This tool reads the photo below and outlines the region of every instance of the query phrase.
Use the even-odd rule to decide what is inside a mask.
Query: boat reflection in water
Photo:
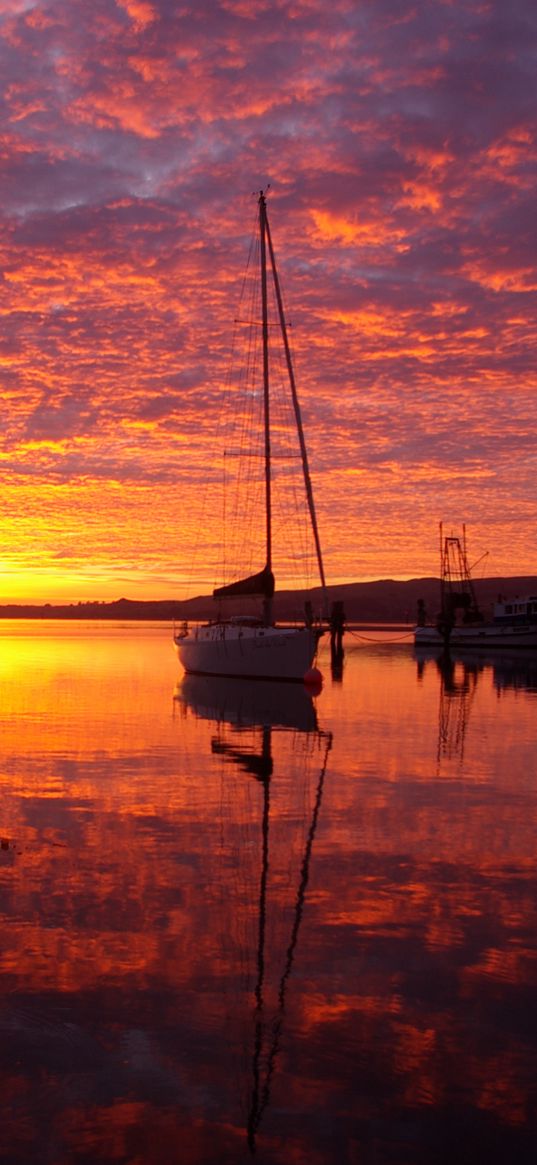
[[[414,657],[417,663],[418,679],[427,665],[435,665],[445,680],[448,690],[456,676],[490,676],[494,687],[499,693],[504,690],[537,691],[537,655],[523,655],[514,651],[493,652],[462,650],[455,648],[448,652],[432,648],[414,648]]]
[[[186,708],[190,708],[197,717],[240,730],[250,727],[269,727],[279,729],[287,728],[306,733],[318,731],[315,705],[308,690],[302,685],[289,684],[268,680],[254,680],[202,676],[185,674],[175,691],[176,700]]]
[[[176,690],[176,699],[184,711],[215,724],[210,751],[222,761],[222,854],[224,865],[222,905],[228,948],[224,956],[227,965],[236,965],[239,1007],[247,1012],[239,1051],[243,1078],[249,1081],[244,1102],[244,1123],[249,1149],[253,1154],[263,1115],[268,1105],[283,1031],[287,994],[297,950],[332,735],[319,730],[314,702],[305,688],[266,681],[248,681],[186,675]]]
[[[432,648],[414,648],[414,654],[417,664],[418,680],[422,679],[426,668],[432,666],[437,670],[440,678],[439,699],[437,761],[458,757],[462,764],[468,722],[479,682],[489,677],[498,696],[509,690],[537,692],[537,658],[533,656],[522,656],[516,652],[491,652],[490,656],[483,652],[457,651],[442,651]]]

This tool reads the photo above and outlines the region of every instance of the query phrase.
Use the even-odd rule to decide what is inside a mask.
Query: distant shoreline
[[[438,610],[440,582],[437,578],[428,577],[409,580],[384,580],[328,586],[326,592],[328,611],[335,600],[343,604],[348,630],[372,630],[374,626],[404,630],[414,625],[418,601],[423,602],[429,618],[434,618]],[[215,617],[217,608],[212,596],[199,596],[186,600],[131,600],[123,598],[110,602],[89,601],[66,604],[0,604],[0,619],[72,620],[187,621],[207,620]],[[537,593],[537,575],[527,576],[497,577],[474,581],[477,597],[484,614],[488,615],[499,595],[509,598]],[[321,608],[322,592],[318,586],[307,592],[279,591],[275,598],[275,615],[279,621],[294,621],[303,615],[305,599],[310,599],[314,612]]]
[[[46,614],[46,615],[5,614],[0,610],[0,628],[2,619],[6,621],[12,620],[31,621],[49,623],[57,622],[68,623],[82,622],[99,623],[158,623],[168,626],[183,620],[171,619],[160,616],[145,616],[141,617],[129,616],[104,616],[96,617],[84,615],[63,616]],[[386,632],[390,631],[403,636],[412,634],[415,626],[415,621],[410,623],[376,621],[370,622],[362,622],[346,621],[345,630],[349,633],[362,633]],[[206,621],[192,617],[190,621],[193,623]]]

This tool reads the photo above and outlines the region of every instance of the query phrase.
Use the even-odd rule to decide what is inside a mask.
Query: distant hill
[[[328,588],[329,602],[339,600],[343,602],[347,622],[375,622],[386,623],[415,622],[418,600],[423,600],[428,618],[434,618],[439,609],[440,593],[440,582],[438,578],[427,577],[402,581],[390,579],[364,583],[352,583]],[[518,576],[514,577],[495,577],[474,582],[479,605],[485,616],[492,615],[492,607],[500,595],[510,597],[532,593],[537,595],[537,576]],[[314,609],[320,600],[320,587],[311,592]]]
[[[439,602],[439,579],[431,577],[403,581],[387,579],[372,582],[343,584],[327,587],[328,607],[336,600],[343,602],[347,623],[414,623],[418,600],[423,600],[428,616],[432,618],[437,614]],[[122,598],[109,603],[88,602],[65,605],[46,604],[42,605],[12,604],[0,605],[0,618],[131,620],[176,621],[205,619],[215,616],[216,606],[211,596],[199,596],[188,600],[139,601]],[[492,606],[500,594],[512,598],[518,595],[537,594],[537,576],[515,576],[483,579],[475,583],[478,600],[484,615],[490,614]],[[276,617],[285,620],[302,615],[305,598],[311,599],[314,612],[320,609],[322,590],[318,587],[306,593],[291,591],[278,592],[275,602]]]

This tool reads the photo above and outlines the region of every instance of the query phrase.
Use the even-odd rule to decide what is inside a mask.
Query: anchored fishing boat
[[[183,626],[173,634],[178,657],[186,672],[206,675],[303,681],[322,677],[313,667],[319,640],[323,632],[321,617],[315,618],[308,608],[301,625],[278,625],[274,620],[273,527],[271,436],[271,366],[269,355],[269,280],[277,314],[276,324],[281,334],[284,360],[301,460],[307,504],[321,586],[324,592],[325,578],[304,434],[279,280],[268,219],[265,194],[259,193],[257,222],[259,255],[258,277],[260,281],[259,317],[254,324],[262,335],[262,359],[260,363],[260,384],[256,391],[262,394],[263,407],[261,420],[264,468],[264,499],[265,563],[262,569],[244,578],[239,578],[215,589],[212,596],[220,603],[219,617],[203,625]],[[259,614],[245,611],[222,617],[222,600],[243,599],[245,605],[253,595],[262,602]]]
[[[415,647],[474,648],[522,648],[537,649],[537,594],[511,599],[499,598],[493,608],[492,619],[487,620],[479,607],[468,561],[465,526],[461,537],[452,534],[444,538],[442,524],[440,529],[441,564],[440,575],[440,612],[432,625],[426,623],[422,611],[414,632]]]

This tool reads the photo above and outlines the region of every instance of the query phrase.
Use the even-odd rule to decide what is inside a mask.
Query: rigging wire
[[[264,560],[265,549],[259,516],[263,509],[265,488],[263,435],[262,352],[261,348],[258,213],[256,208],[232,331],[231,345],[215,428],[215,447],[220,450],[221,523],[217,523],[217,512],[210,508],[213,495],[213,477],[209,466],[200,491],[201,517],[193,534],[189,564],[191,576],[198,571],[202,539],[211,544],[204,547],[204,568],[212,570],[214,586],[228,583],[244,575],[259,570]],[[314,585],[316,556],[312,533],[308,519],[302,466],[278,316],[278,303],[273,279],[269,277],[270,314],[269,337],[271,367],[272,459],[276,487],[273,493],[273,517],[276,573],[287,588],[304,591]],[[212,561],[207,562],[209,547]],[[209,527],[214,533],[207,537]]]

